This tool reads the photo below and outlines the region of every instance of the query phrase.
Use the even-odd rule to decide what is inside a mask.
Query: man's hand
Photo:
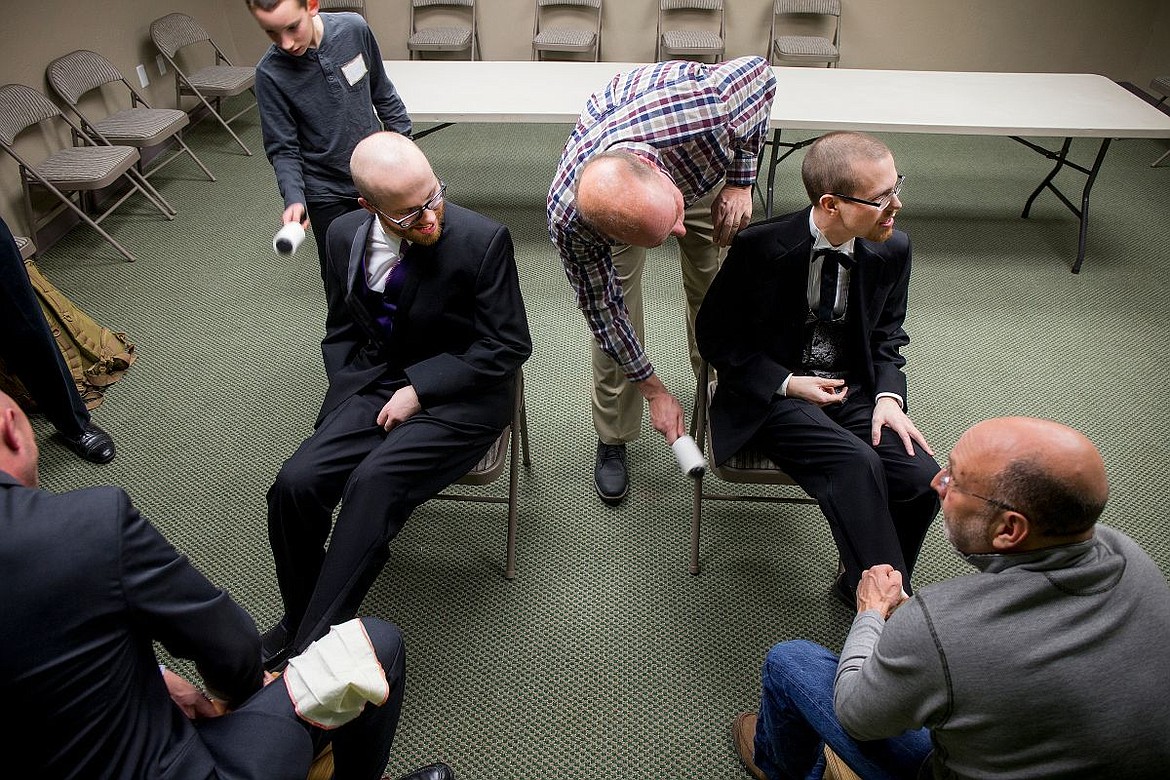
[[[377,424],[388,432],[394,427],[419,412],[422,408],[415,390],[410,384],[397,390],[379,412],[377,419]]]
[[[282,224],[286,224],[295,221],[299,221],[304,229],[309,229],[309,221],[305,204],[299,203],[294,203],[286,208],[282,215]]]
[[[712,220],[714,227],[713,242],[719,246],[728,246],[737,232],[749,224],[752,212],[752,186],[742,187],[725,185],[712,203]]]
[[[880,564],[863,571],[857,589],[858,613],[870,610],[878,610],[884,619],[888,618],[893,611],[907,599],[903,586],[902,573],[887,564]]]
[[[162,673],[166,686],[172,700],[189,719],[208,718],[216,717],[223,714],[223,709],[207,697],[204,693],[191,683],[168,669],[164,669]]]
[[[883,426],[888,427],[896,433],[902,440],[906,452],[910,457],[914,455],[913,442],[916,441],[928,454],[933,455],[933,451],[923,436],[902,409],[897,399],[885,395],[876,402],[872,416],[871,431],[871,444],[876,447],[879,443],[881,438],[881,430]]]
[[[634,384],[649,404],[652,426],[664,435],[668,446],[685,433],[683,411],[680,403],[666,388],[655,374],[644,380]]]
[[[822,378],[814,376],[798,376],[794,375],[789,379],[786,389],[787,396],[803,399],[822,407],[835,403],[840,403],[844,401],[847,391],[844,380]]]

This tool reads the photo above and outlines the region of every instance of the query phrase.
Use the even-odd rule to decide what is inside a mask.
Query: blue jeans
[[[808,641],[796,640],[777,644],[771,648],[763,665],[761,702],[755,737],[755,763],[770,780],[818,778],[823,777],[822,745],[827,743],[846,764],[866,780],[883,780],[887,778],[915,778],[931,753],[932,746],[928,729],[908,731],[896,737],[876,741],[860,742],[849,736],[838,721],[833,708],[833,691],[838,658],[824,647]]]

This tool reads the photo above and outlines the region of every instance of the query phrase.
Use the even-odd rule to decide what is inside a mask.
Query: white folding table
[[[770,120],[774,132],[765,206],[770,214],[776,163],[810,141],[780,142],[781,130],[826,130],[1007,136],[1055,162],[1051,170],[1027,200],[1021,215],[1026,218],[1035,199],[1047,188],[1079,219],[1079,244],[1073,272],[1079,272],[1084,258],[1091,190],[1112,138],[1170,138],[1170,117],[1105,77],[1091,74],[954,72],[775,67],[778,88]],[[421,136],[455,122],[575,122],[590,95],[616,74],[640,65],[636,63],[593,62],[433,61],[386,61],[384,65],[414,121],[444,123],[417,135]],[[1065,167],[1086,175],[1079,208],[1054,185],[1054,176]],[[1093,163],[1084,166],[1069,159],[1070,144],[1077,137],[1101,139]],[[1022,136],[1064,138],[1061,148],[1052,151]]]

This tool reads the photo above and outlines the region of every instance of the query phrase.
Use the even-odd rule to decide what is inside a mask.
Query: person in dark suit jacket
[[[329,733],[300,717],[285,683],[263,686],[259,636],[250,617],[222,590],[210,583],[139,514],[122,489],[101,486],[58,495],[38,489],[37,442],[26,417],[10,397],[0,392],[0,565],[6,590],[0,609],[0,680],[5,712],[0,718],[0,752],[5,758],[5,776],[36,778],[122,778],[304,780],[316,750],[333,741],[336,778],[370,779],[382,777],[398,720],[405,681],[404,651],[399,630],[383,620],[362,619],[362,628],[376,661],[369,669],[382,676],[389,691],[381,706],[366,706],[359,716]],[[173,656],[193,660],[209,690],[231,710],[228,714],[194,685],[159,666],[151,644],[159,641]],[[412,780],[449,780],[453,775],[446,765],[433,765],[408,776]]]
[[[907,386],[900,349],[910,341],[903,329],[911,265],[908,236],[894,228],[902,179],[887,146],[861,133],[829,133],[810,146],[801,169],[811,208],[760,223],[740,233],[703,303],[697,321],[698,349],[717,371],[719,382],[710,410],[714,462],[723,463],[746,444],[760,450],[794,478],[819,503],[830,524],[844,569],[834,584],[834,593],[851,605],[862,570],[883,562],[901,571],[909,592],[911,570],[939,502],[929,483],[939,469],[930,446],[906,413]]]
[[[414,509],[474,467],[511,419],[517,372],[532,350],[509,232],[503,225],[444,200],[444,188],[421,151],[407,137],[385,131],[366,138],[355,149],[350,164],[364,210],[339,217],[329,229],[326,280],[328,312],[322,347],[329,385],[314,432],[285,463],[268,494],[270,539],[285,609],[284,618],[264,635],[269,668],[323,634],[330,624],[352,616],[388,558],[388,545]],[[327,547],[333,512],[340,500],[341,507]]]
[[[42,413],[52,423],[67,446],[83,459],[98,464],[110,462],[116,455],[114,442],[108,433],[93,423],[43,313],[12,235],[6,223],[0,218],[0,333],[0,360],[24,385]]]

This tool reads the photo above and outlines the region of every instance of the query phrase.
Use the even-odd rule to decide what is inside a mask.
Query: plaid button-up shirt
[[[688,207],[723,181],[732,186],[751,186],[756,179],[758,155],[766,138],[771,107],[776,88],[774,74],[765,59],[746,57],[715,65],[675,61],[645,66],[616,76],[607,87],[590,98],[566,146],[548,196],[549,230],[577,299],[602,350],[615,359],[630,381],[641,381],[655,373],[629,320],[610,252],[618,242],[597,232],[581,219],[574,202],[573,187],[581,165],[595,154],[609,150],[628,150],[651,158],[674,179]]]

